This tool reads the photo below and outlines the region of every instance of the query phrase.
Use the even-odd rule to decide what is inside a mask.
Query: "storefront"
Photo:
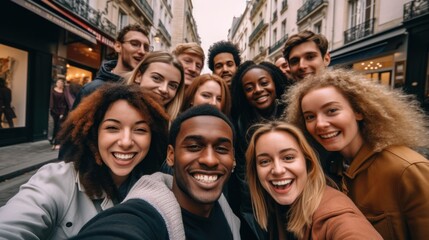
[[[12,105],[16,116],[13,120],[13,128],[9,125],[7,120],[2,115],[0,134],[0,146],[47,139],[49,130],[49,99],[51,87],[57,79],[64,79],[70,83],[81,85],[91,80],[96,73],[104,56],[113,50],[109,46],[111,41],[106,38],[102,44],[95,34],[85,29],[40,1],[20,0],[12,0],[10,1],[0,1],[0,21],[8,24],[0,24],[0,77],[5,78],[7,83],[7,87],[11,89]]]
[[[382,84],[395,88],[404,87],[405,83],[405,67],[407,47],[407,40],[405,28],[399,26],[398,28],[390,30],[344,46],[331,52],[331,66],[339,66],[353,69],[364,74],[369,78]]]

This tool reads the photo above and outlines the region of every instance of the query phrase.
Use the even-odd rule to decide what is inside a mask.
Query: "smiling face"
[[[203,62],[202,58],[195,54],[183,53],[177,57],[177,58],[183,66],[185,75],[185,84],[186,86],[190,85],[195,77],[200,76],[203,66]]]
[[[359,130],[358,121],[363,119],[362,115],[353,110],[348,100],[333,86],[326,87],[312,90],[305,95],[301,102],[301,106],[304,117],[307,131],[328,151],[338,151],[345,157],[352,160],[364,142]]]
[[[260,136],[255,144],[256,168],[258,178],[262,186],[279,205],[291,205],[301,194],[307,182],[307,175],[306,162],[302,151],[295,138],[290,134],[284,131],[270,131]]]
[[[116,52],[118,53],[118,61],[117,65],[114,69],[118,72],[132,71],[138,64],[143,58],[146,55],[147,51],[145,51],[145,46],[148,47],[150,43],[148,38],[143,33],[136,31],[130,31],[126,33],[122,42],[116,42],[114,47]]]
[[[276,97],[275,85],[270,74],[266,70],[259,68],[252,68],[246,72],[242,78],[242,85],[245,96],[250,105],[258,110],[262,112],[271,110],[274,106]]]
[[[102,160],[109,168],[113,179],[116,185],[120,186],[137,164],[143,160],[148,153],[151,141],[151,129],[140,112],[124,100],[118,100],[111,105],[106,112],[98,130],[98,147]]]
[[[222,98],[221,87],[218,83],[212,80],[208,80],[210,81],[207,81],[199,87],[195,94],[194,98],[191,105],[195,106],[203,104],[209,104],[214,106],[220,110],[221,110],[221,104]]]
[[[161,62],[155,62],[151,63],[144,73],[137,76],[135,82],[139,84],[144,91],[149,91],[156,94],[155,95],[164,107],[175,97],[180,84],[181,78],[181,74],[179,70],[173,65]]]
[[[214,65],[213,75],[214,74],[221,77],[221,78],[225,80],[228,85],[231,85],[231,81],[237,69],[237,67],[235,63],[233,55],[231,53],[223,52],[225,53],[221,53],[217,54],[213,59]]]
[[[169,145],[167,156],[167,162],[173,167],[174,171],[173,192],[178,200],[180,206],[188,211],[201,216],[208,216],[213,205],[221,195],[223,187],[229,178],[234,164],[233,141],[233,133],[229,125],[220,118],[212,116],[196,116],[183,121],[176,139],[175,146]]]
[[[311,41],[307,41],[292,48],[290,52],[289,59],[289,63],[290,73],[293,78],[297,81],[302,80],[306,76],[310,74],[317,74],[328,66],[330,62],[330,54],[326,53],[323,57],[320,50],[317,46],[315,42]]]

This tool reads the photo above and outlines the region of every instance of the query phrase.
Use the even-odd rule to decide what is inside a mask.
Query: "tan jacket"
[[[311,227],[306,232],[303,239],[382,239],[378,232],[374,229],[365,217],[347,196],[340,192],[330,187],[326,187],[325,191],[320,204],[318,208],[313,215],[313,222]]]
[[[395,146],[389,147],[380,152],[373,152],[369,147],[364,145],[353,160],[350,166],[343,176],[343,191],[348,195],[381,235],[385,239],[427,239],[429,235],[429,161],[421,155],[409,148],[404,146]]]

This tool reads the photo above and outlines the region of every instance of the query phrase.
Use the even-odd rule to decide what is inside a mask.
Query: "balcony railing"
[[[137,3],[141,6],[143,10],[152,21],[153,21],[154,14],[153,10],[149,4],[148,4],[146,0],[137,0]]]
[[[253,31],[249,37],[249,44],[251,44],[258,34],[269,25],[263,22],[265,21],[261,20],[259,24],[257,26]]]
[[[305,2],[302,7],[298,9],[297,16],[297,22],[299,22],[307,16],[314,10],[327,1],[324,0],[309,0]]]
[[[100,30],[114,38],[116,37],[116,26],[102,14],[102,12],[93,8],[87,4],[85,0],[52,0],[56,3],[62,6],[72,12]]]
[[[429,0],[415,0],[404,4],[403,16],[404,20],[404,21],[408,21],[420,16],[424,15],[429,13]]]
[[[288,34],[285,35],[279,40],[271,46],[269,48],[269,54],[273,53],[275,51],[279,48],[282,47],[288,38]]]
[[[160,20],[158,26],[161,32],[165,37],[170,44],[171,42],[171,37],[169,33],[162,22]]]
[[[361,24],[355,26],[349,29],[344,32],[344,44],[346,44],[357,40],[370,35],[373,34],[374,30],[374,24],[375,20],[374,18],[368,20]]]

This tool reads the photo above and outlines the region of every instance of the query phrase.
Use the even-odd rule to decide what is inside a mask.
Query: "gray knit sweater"
[[[185,240],[185,235],[184,226],[182,220],[181,209],[172,191],[173,177],[170,175],[158,172],[151,175],[142,176],[134,185],[123,202],[124,202],[130,199],[141,199],[147,202],[157,210],[163,218],[166,224],[170,240]],[[234,214],[224,196],[222,194],[218,201],[229,225],[235,240],[240,239],[240,235],[239,231],[240,227],[240,221]]]

